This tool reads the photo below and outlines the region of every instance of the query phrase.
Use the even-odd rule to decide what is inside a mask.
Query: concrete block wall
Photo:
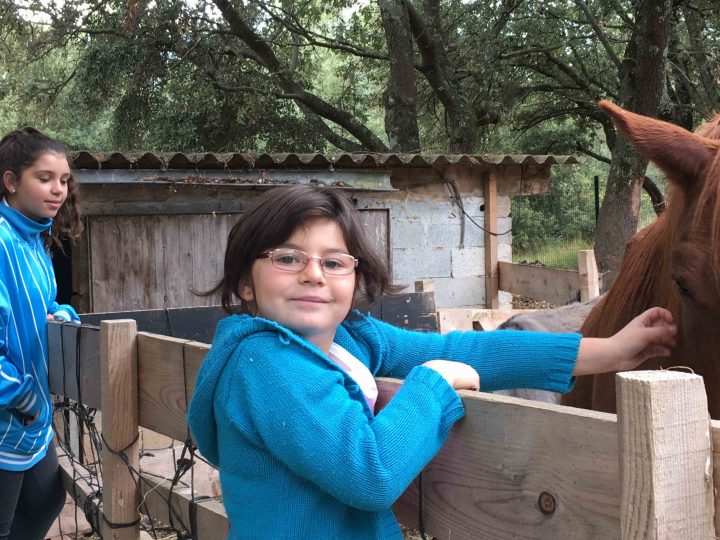
[[[358,199],[359,208],[378,209],[383,208],[389,211],[389,240],[391,264],[394,282],[405,284],[411,291],[417,279],[432,279],[435,283],[435,296],[437,308],[480,307],[485,306],[485,273],[484,232],[480,227],[484,226],[483,197],[474,193],[462,195],[465,211],[473,221],[462,215],[459,209],[451,201],[447,191],[439,190],[420,193],[406,189],[396,193]],[[511,230],[510,205],[510,196],[499,196],[497,232],[502,233]],[[498,237],[499,261],[511,261],[512,255],[511,245],[512,235],[508,233]],[[509,293],[500,292],[501,307],[510,307],[512,297]],[[461,218],[465,221],[464,241],[461,246]]]

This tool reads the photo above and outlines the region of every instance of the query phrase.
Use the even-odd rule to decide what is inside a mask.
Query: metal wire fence
[[[511,209],[513,224],[513,262],[540,265],[555,268],[577,269],[577,251],[584,249],[592,249],[594,245],[597,216],[605,189],[605,178],[599,176],[580,178],[571,172],[557,175],[553,180],[553,189],[551,194],[547,195],[524,197],[514,197],[511,202]],[[656,215],[649,195],[642,189],[638,231],[656,219]],[[658,186],[664,196],[666,189],[665,182],[658,182]]]

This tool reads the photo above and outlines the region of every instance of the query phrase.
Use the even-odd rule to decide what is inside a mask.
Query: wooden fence
[[[548,268],[537,266],[504,262],[498,262],[499,289],[516,295],[520,295],[561,305],[574,301],[586,301],[599,295],[602,281],[598,273],[593,250],[580,250],[578,254],[578,271]]]
[[[422,474],[423,514],[426,533],[441,539],[628,539],[643,538],[714,539],[715,531],[714,468],[720,465],[720,457],[712,450],[720,445],[720,423],[709,420],[702,378],[692,374],[663,371],[619,374],[618,416],[476,392],[460,392],[467,415],[453,428],[444,447]],[[185,416],[198,368],[209,348],[207,344],[136,331],[135,320],[113,320],[96,327],[49,323],[51,391],[102,410],[102,431],[106,446],[103,452],[103,499],[99,509],[103,539],[135,540],[139,537],[138,508],[142,497],[151,516],[168,522],[170,505],[184,525],[190,523],[192,493],[153,478],[140,478],[139,490],[126,463],[137,469],[139,425],[181,441],[188,436]],[[219,540],[228,534],[228,522],[222,504],[213,499],[194,502],[197,539]],[[419,480],[414,481],[394,507],[401,524],[418,527]],[[75,476],[68,460],[62,460],[65,485],[80,506],[95,504],[88,481]],[[390,399],[400,382],[379,379],[380,408]],[[109,523],[128,524],[121,528],[110,528]]]

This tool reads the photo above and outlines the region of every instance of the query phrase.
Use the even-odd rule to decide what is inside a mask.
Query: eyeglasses
[[[323,256],[324,257],[311,256],[302,251],[288,248],[279,248],[259,254],[257,258],[269,258],[273,266],[285,271],[298,273],[304,270],[311,259],[315,259],[319,261],[322,272],[327,275],[340,276],[352,274],[358,264],[358,259],[349,254],[343,253],[335,253]]]

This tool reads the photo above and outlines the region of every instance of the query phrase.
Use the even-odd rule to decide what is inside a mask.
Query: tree
[[[162,0],[152,3],[119,0],[65,1],[62,5],[29,0],[24,4],[0,0],[2,33],[14,39],[13,55],[23,56],[21,42],[27,44],[29,65],[42,66],[51,61],[64,68],[43,81],[55,93],[27,92],[25,76],[17,78],[11,95],[50,106],[58,125],[76,122],[68,111],[87,108],[96,133],[110,132],[104,143],[119,149],[140,148],[184,150],[343,151],[469,153],[494,150],[522,152],[529,148],[508,148],[495,126],[527,132],[534,151],[558,153],[593,152],[595,138],[604,134],[612,166],[599,226],[598,259],[602,269],[612,272],[636,223],[640,187],[646,166],[616,134],[612,125],[599,111],[595,101],[604,97],[644,114],[658,115],[689,128],[720,105],[717,81],[720,7],[715,0],[527,0],[494,0],[487,2],[460,0],[384,0],[360,5],[349,0],[309,1]]]

